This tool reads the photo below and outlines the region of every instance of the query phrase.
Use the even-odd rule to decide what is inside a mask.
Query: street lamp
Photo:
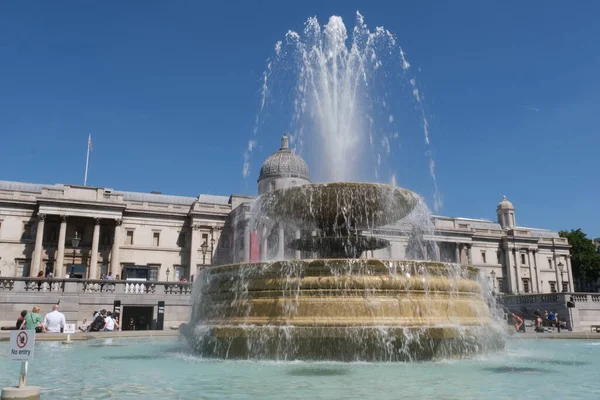
[[[490,272],[490,276],[492,280],[493,289],[495,290],[496,286],[496,282],[495,280],[496,274],[494,270],[493,270]]]
[[[564,286],[564,276],[563,278],[564,270],[564,264],[560,261],[559,260],[558,267],[561,274],[561,283],[563,287],[563,290],[561,291],[565,292],[567,291],[565,287]]]
[[[169,266],[166,271],[167,281],[169,281],[169,279],[170,271]]]
[[[201,244],[201,249],[203,257],[203,267],[206,263],[205,262],[207,251],[208,253],[208,245],[206,239],[202,245]]]
[[[81,240],[78,235],[78,232],[76,232],[75,235],[75,237],[71,238],[71,242],[73,250],[72,254],[73,258],[72,266],[71,267],[71,273],[70,277],[73,278],[75,262],[75,249],[78,248]]]

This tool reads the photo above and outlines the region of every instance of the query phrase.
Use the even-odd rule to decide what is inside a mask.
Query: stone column
[[[533,267],[531,261],[530,252],[531,254],[531,249],[527,249],[527,258],[529,270],[529,273],[530,293],[535,293],[533,281],[534,279]]]
[[[267,260],[268,256],[268,248],[267,233],[267,229],[266,224],[261,224],[260,231],[260,260],[263,261]]]
[[[122,219],[116,219],[111,252],[110,261],[110,271],[113,277],[117,275],[117,274],[121,275],[120,266],[120,253],[121,235],[121,231]]]
[[[281,260],[285,259],[285,244],[284,239],[285,241],[285,236],[284,229],[280,227],[278,233],[278,239],[279,237],[278,244],[278,259]]]
[[[191,233],[189,261],[190,270],[190,274],[193,273],[196,275],[198,274],[197,265],[197,253],[199,246],[199,225],[191,225]]]
[[[65,273],[64,261],[65,245],[66,240],[67,220],[67,215],[61,215],[61,221],[58,240],[57,256],[55,269],[54,274],[57,277],[64,277]]]
[[[569,280],[569,290],[570,292],[574,292],[574,285],[572,271],[571,263],[570,258],[571,260],[571,255],[569,254],[565,256],[565,258],[567,271],[567,275]]]
[[[469,265],[472,265],[472,260],[471,245],[467,244],[469,245],[466,245],[467,257],[467,261]]]
[[[98,251],[100,231],[100,219],[94,217],[94,228],[93,232],[92,245],[90,253],[89,279],[99,279],[97,266],[98,260]]]
[[[518,258],[517,257],[517,249],[515,248],[514,247],[512,251],[514,260],[515,276],[515,281],[516,285],[515,286],[517,294],[522,292],[521,286],[521,282]]]
[[[301,251],[299,250],[295,250],[295,259],[301,259]],[[295,237],[296,239],[300,239],[301,237],[301,233],[299,229],[298,228],[295,232]]]
[[[506,293],[513,294],[515,293],[515,286],[513,276],[514,274],[511,263],[511,250],[508,244],[506,244],[504,250],[504,256],[506,263],[506,276],[503,276],[504,286]]]
[[[461,263],[460,254],[459,243],[455,243],[455,262],[460,264]]]
[[[536,293],[540,293],[539,280],[538,268],[537,257],[537,249],[532,249],[533,257],[532,256],[529,260],[531,264],[531,259],[532,257],[533,258],[533,267],[535,275],[536,287]]]
[[[250,260],[250,254],[251,250],[250,245],[251,244],[250,237],[250,230],[248,226],[244,226],[243,247],[243,262],[249,262]]]
[[[36,235],[33,259],[30,269],[30,277],[36,277],[41,268],[42,250],[43,252],[42,246],[45,220],[46,214],[38,214],[38,219]]]

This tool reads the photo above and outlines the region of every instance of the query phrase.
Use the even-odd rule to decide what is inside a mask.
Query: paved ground
[[[538,333],[532,331],[525,333],[515,333],[511,336],[512,338],[531,339],[591,339],[600,340],[600,333],[580,332],[571,332],[562,330],[561,333],[556,332],[552,332]]]
[[[110,338],[119,337],[123,338],[134,337],[156,337],[179,336],[179,330],[164,330],[162,331],[129,331],[107,332],[79,332],[71,335],[71,340],[75,341],[80,340],[86,340],[102,338]],[[66,340],[67,334],[42,333],[36,334],[36,341],[61,341]],[[0,331],[0,341],[8,341],[10,338],[11,331]]]

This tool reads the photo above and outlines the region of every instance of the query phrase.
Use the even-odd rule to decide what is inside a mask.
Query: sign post
[[[9,359],[15,361],[21,361],[21,368],[20,372],[19,383],[17,387],[2,388],[1,399],[9,399],[24,398],[39,399],[40,388],[35,386],[26,386],[28,366],[28,362],[34,358],[35,330],[13,330],[11,334],[9,350]]]
[[[71,339],[71,334],[74,334],[76,329],[75,324],[65,324],[62,332],[67,334],[67,339],[61,343],[65,344],[72,344],[73,342]]]

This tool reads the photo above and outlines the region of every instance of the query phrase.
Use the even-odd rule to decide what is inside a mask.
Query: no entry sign
[[[15,330],[11,332],[9,352],[9,359],[16,361],[29,361],[33,359],[34,355],[35,334],[35,330]]]

